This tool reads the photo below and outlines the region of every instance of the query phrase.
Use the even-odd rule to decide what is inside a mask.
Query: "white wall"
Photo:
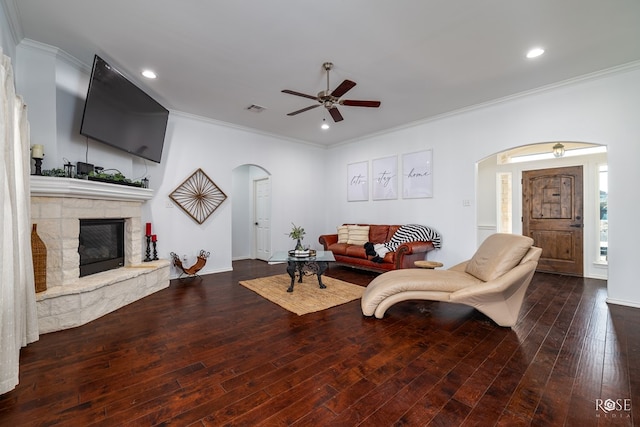
[[[443,249],[427,255],[429,259],[439,260],[449,266],[471,256],[477,247],[476,182],[476,163],[490,155],[510,148],[545,141],[579,141],[608,145],[609,185],[609,301],[640,307],[640,289],[635,285],[637,250],[640,232],[635,223],[640,202],[633,192],[635,184],[640,181],[640,170],[637,166],[640,154],[640,64],[633,64],[616,72],[588,78],[569,84],[490,104],[332,148],[328,154],[326,170],[327,181],[327,205],[332,207],[327,213],[325,231],[329,232],[342,222],[397,223],[416,222],[434,227],[443,234]],[[430,199],[356,202],[346,202],[346,168],[349,163],[411,152],[427,148],[433,148],[434,197]],[[465,199],[471,200],[471,207],[462,206]]]
[[[153,225],[162,249],[161,254],[165,258],[170,251],[194,257],[200,249],[211,251],[212,255],[203,273],[230,270],[233,256],[232,242],[233,206],[248,206],[233,203],[234,191],[246,191],[236,196],[247,200],[249,182],[256,174],[248,173],[241,187],[233,184],[235,169],[246,164],[256,165],[271,173],[272,191],[272,241],[274,250],[290,248],[291,244],[288,234],[292,222],[303,225],[311,237],[320,233],[325,212],[320,198],[302,181],[295,178],[301,176],[321,176],[323,162],[317,159],[323,157],[325,150],[305,144],[287,141],[219,124],[196,117],[173,113],[163,156],[161,179],[151,179],[151,186],[155,191],[154,198],[143,206],[143,214]],[[198,168],[202,169],[229,198],[219,206],[207,221],[199,225],[168,199],[169,194]],[[240,211],[238,222],[245,222],[251,217]],[[247,224],[248,232],[240,237],[250,235],[253,229],[250,219]]]
[[[232,260],[246,259],[251,257],[252,237],[248,230],[248,225],[251,220],[251,192],[248,187],[250,182],[250,165],[240,166],[233,170],[232,175],[232,194],[235,196],[231,199],[233,212],[232,223],[232,234],[233,238],[232,245]]]
[[[287,235],[292,221],[305,227],[309,237],[305,243],[317,245],[317,236],[334,230],[337,225],[345,222],[396,223],[416,222],[434,227],[443,234],[443,249],[428,256],[450,265],[470,256],[477,248],[476,163],[492,154],[513,147],[544,141],[581,141],[607,145],[609,170],[609,301],[640,307],[640,290],[635,285],[637,244],[640,232],[635,224],[640,202],[630,192],[640,179],[637,163],[640,158],[640,63],[622,70],[471,109],[331,148],[327,151],[309,144],[293,142],[173,112],[170,117],[162,163],[158,165],[115,152],[98,143],[89,144],[90,155],[105,161],[104,167],[117,167],[128,176],[149,175],[156,196],[143,209],[144,221],[151,221],[158,236],[160,256],[167,257],[170,251],[193,256],[201,249],[211,250],[212,257],[203,273],[231,269],[233,203],[226,201],[204,224],[199,225],[175,207],[169,207],[168,194],[198,168],[202,168],[231,199],[233,170],[241,165],[254,164],[272,173],[273,249],[288,248],[291,243]],[[55,109],[77,109],[78,100],[60,93],[60,86],[80,88],[82,77],[76,76],[77,86],[65,79],[74,73],[54,60],[52,64],[45,51],[39,56],[29,52],[16,71],[23,81],[19,91],[27,96],[27,104],[44,106],[30,117],[32,134],[44,138],[45,150],[74,162],[84,159],[84,144],[78,144],[74,125],[64,125],[62,117],[77,121],[77,113],[56,113]],[[427,148],[433,148],[434,198],[424,199],[357,202],[346,202],[346,168],[349,163],[418,151]],[[41,73],[33,68],[41,65],[56,76],[42,84],[37,80]],[[300,176],[317,178],[312,189],[298,180]],[[470,207],[463,206],[463,200],[470,200]]]

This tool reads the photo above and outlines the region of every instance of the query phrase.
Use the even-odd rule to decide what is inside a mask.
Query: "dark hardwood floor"
[[[209,275],[192,281],[172,281],[170,287],[79,328],[47,334],[21,351],[20,386],[0,397],[0,426],[60,425],[71,426],[169,425],[324,426],[471,426],[557,426],[631,425],[640,423],[640,309],[605,304],[606,283],[602,281],[537,273],[528,291],[518,324],[512,329],[499,327],[479,312],[464,306],[427,301],[403,302],[391,308],[383,320],[362,317],[359,300],[324,311],[303,316],[292,314],[239,285],[237,281],[284,272],[284,265],[271,266],[259,261],[238,261],[232,272]],[[327,275],[364,286],[376,275],[333,266]]]

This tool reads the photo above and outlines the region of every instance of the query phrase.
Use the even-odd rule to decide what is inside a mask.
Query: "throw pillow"
[[[347,225],[337,226],[338,238],[337,244],[338,243],[347,243],[348,239],[348,227]]]
[[[362,246],[369,241],[369,226],[348,225],[348,238],[347,243],[354,245],[360,245]]]

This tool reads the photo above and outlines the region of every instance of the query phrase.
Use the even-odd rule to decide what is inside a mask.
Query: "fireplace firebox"
[[[80,228],[78,252],[80,257],[80,277],[82,277],[101,272],[121,267],[124,265],[125,254],[124,253],[124,219],[80,219]]]

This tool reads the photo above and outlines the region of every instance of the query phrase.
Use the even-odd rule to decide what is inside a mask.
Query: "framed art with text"
[[[402,192],[404,198],[408,199],[413,198],[428,198],[433,197],[432,180],[432,170],[433,166],[432,159],[432,149],[417,152],[404,154],[402,158],[402,172],[403,176],[402,180],[403,184]]]
[[[348,201],[369,201],[369,190],[368,167],[368,161],[364,161],[362,162],[354,163],[347,165],[347,191]]]
[[[397,199],[397,155],[384,158],[378,159],[372,161],[372,178],[373,200],[386,200]]]

